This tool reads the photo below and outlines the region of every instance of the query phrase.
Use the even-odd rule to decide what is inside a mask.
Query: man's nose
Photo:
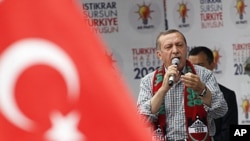
[[[173,51],[172,49],[173,53],[178,53],[178,48],[175,44],[173,47]]]

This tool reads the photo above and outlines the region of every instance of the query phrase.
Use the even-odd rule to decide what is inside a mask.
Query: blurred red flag
[[[105,54],[105,47],[91,30],[83,21],[84,18],[78,5],[70,0],[0,0],[0,141],[116,141],[150,141],[151,137],[149,131],[144,128],[136,112],[135,102],[129,92],[119,75],[117,71],[113,69],[112,64]]]

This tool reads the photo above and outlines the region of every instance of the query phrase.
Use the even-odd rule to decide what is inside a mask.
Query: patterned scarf
[[[207,114],[204,108],[201,100],[196,92],[190,88],[187,88],[185,85],[184,90],[184,95],[185,111],[185,115],[187,123],[186,125],[186,129],[188,136],[188,141],[209,141],[211,140],[209,136],[208,131]],[[160,113],[159,111],[158,119],[154,124],[154,140],[161,141],[165,141],[164,135],[165,137],[166,133],[166,116],[164,100],[160,108]],[[160,87],[161,87],[165,73],[165,69],[163,64],[162,66],[157,69],[154,75],[153,80],[153,96],[157,91]],[[186,62],[186,66],[187,72],[192,72],[190,73],[196,74],[196,72],[193,65],[187,60]]]

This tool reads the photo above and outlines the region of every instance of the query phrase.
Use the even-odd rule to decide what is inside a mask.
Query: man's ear
[[[161,53],[158,49],[156,52],[156,54],[159,60],[160,59],[161,61],[162,58]]]
[[[214,69],[216,66],[216,64],[214,60],[210,65],[212,71],[213,69],[214,71]]]

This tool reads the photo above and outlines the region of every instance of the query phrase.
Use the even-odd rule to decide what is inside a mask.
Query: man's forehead
[[[164,35],[159,38],[160,41],[184,41],[184,40],[181,34],[178,34],[173,33],[165,35]]]

